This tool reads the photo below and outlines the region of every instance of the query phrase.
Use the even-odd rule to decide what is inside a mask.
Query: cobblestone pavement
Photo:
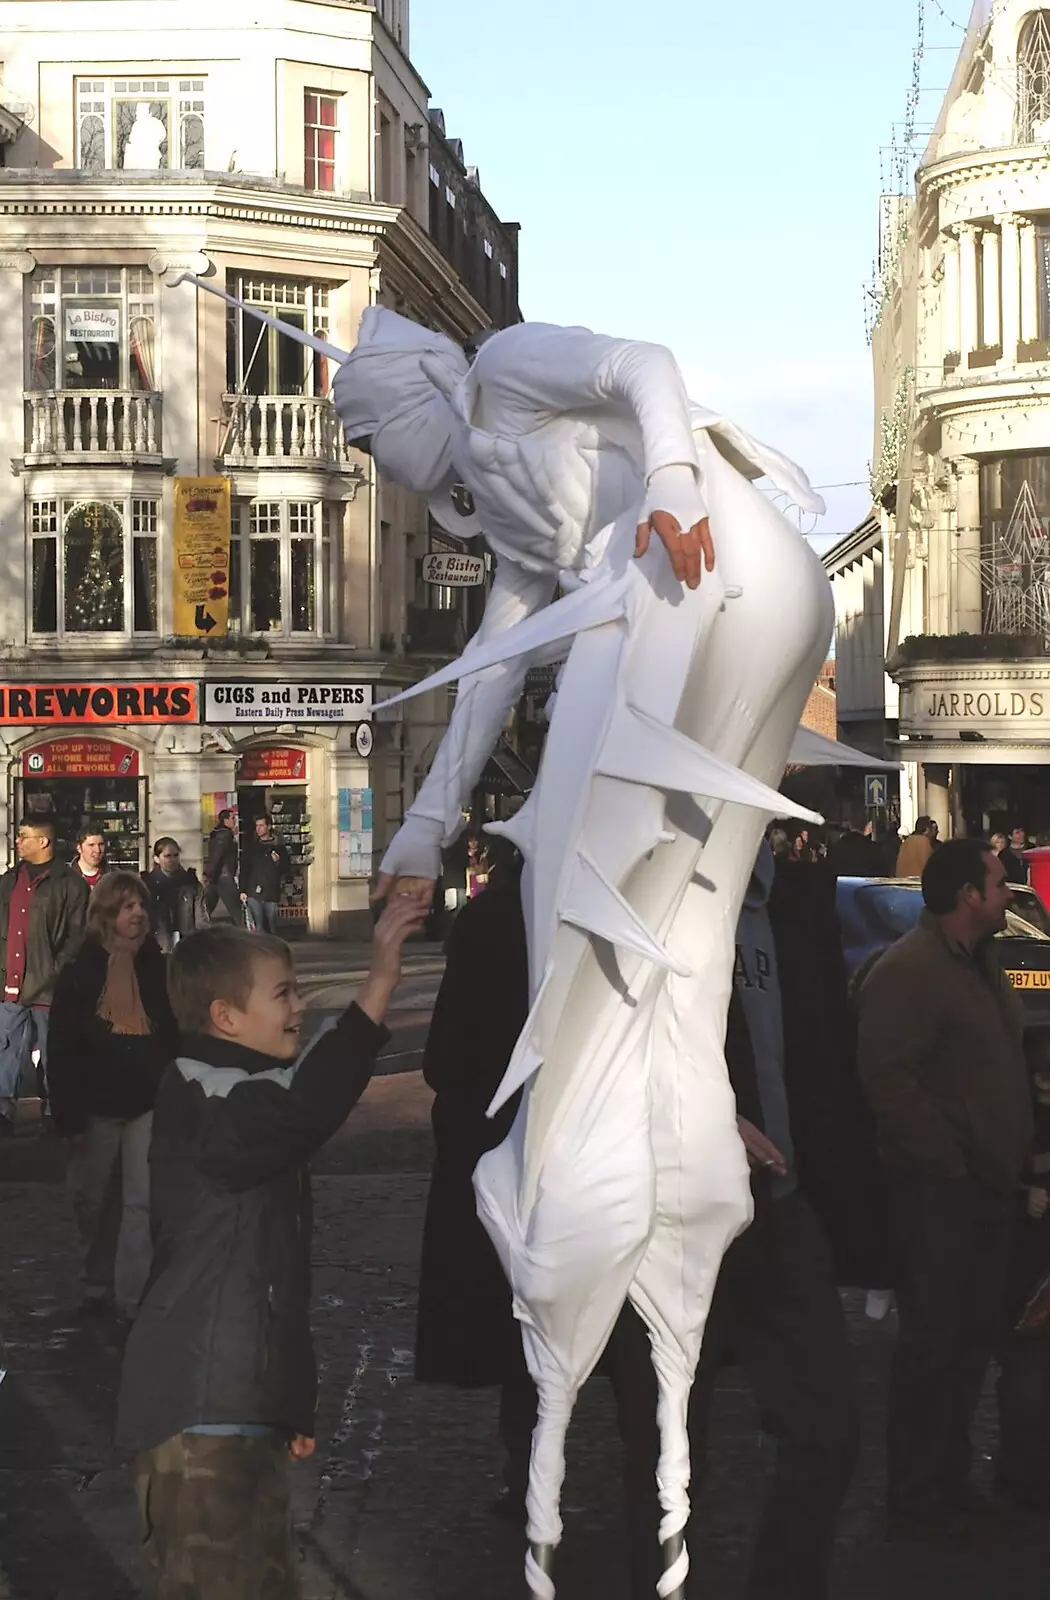
[[[439,969],[435,951],[416,951],[389,1053],[400,1061],[374,1080],[353,1117],[318,1160],[314,1322],[322,1379],[318,1455],[295,1473],[296,1510],[303,1551],[303,1600],[521,1600],[521,1537],[487,1511],[498,1484],[494,1396],[419,1388],[411,1380],[415,1281],[429,1158],[429,1096],[412,1061]],[[121,1350],[112,1329],[77,1319],[72,1217],[51,1141],[29,1131],[0,1145],[0,1323],[10,1375],[0,1387],[0,1600],[137,1600],[150,1592],[138,1558],[138,1534],[128,1467],[108,1439]],[[1007,1516],[962,1545],[917,1547],[886,1543],[881,1521],[881,1411],[893,1325],[868,1323],[850,1301],[866,1427],[865,1448],[842,1526],[833,1600],[1031,1600],[1048,1591],[1050,1520]],[[584,1391],[570,1437],[565,1536],[557,1572],[559,1600],[626,1600],[614,1421],[607,1386],[598,1379]],[[734,1373],[727,1373],[720,1399],[712,1476],[692,1543],[696,1600],[738,1600],[751,1530],[768,1462],[749,1397]],[[313,1010],[334,1009],[358,972],[346,955],[310,951],[303,963]],[[993,1438],[994,1414],[988,1405],[981,1416],[981,1441]]]

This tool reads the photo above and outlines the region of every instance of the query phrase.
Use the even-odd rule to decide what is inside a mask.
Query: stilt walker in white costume
[[[459,698],[434,764],[382,864],[380,892],[430,892],[473,789],[531,666],[567,655],[534,794],[504,832],[521,848],[533,1007],[495,1104],[525,1086],[521,1110],[508,1140],[481,1160],[474,1177],[478,1206],[510,1281],[539,1405],[528,1496],[527,1579],[532,1595],[551,1600],[567,1420],[627,1297],[648,1325],[659,1386],[662,1598],[680,1596],[688,1568],[688,1397],[722,1253],[750,1219],[750,1185],[723,1053],[736,921],[766,820],[774,813],[813,817],[775,794],[833,626],[831,592],[820,563],[799,534],[749,480],[766,475],[801,508],[824,509],[801,472],[786,459],[690,401],[668,350],[573,329],[525,323],[488,337],[471,364],[452,342],[380,308],[365,312],[358,345],[336,375],[334,398],[349,439],[370,450],[381,475],[429,497],[432,513],[454,532],[481,531],[499,563],[481,628],[459,662],[408,694],[459,678]]]

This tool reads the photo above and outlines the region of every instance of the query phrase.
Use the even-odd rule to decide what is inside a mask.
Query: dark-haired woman
[[[84,1256],[83,1309],[115,1309],[123,1318],[133,1318],[150,1268],[148,1159],[153,1105],[162,1074],[176,1052],[176,1029],[167,998],[165,958],[151,937],[151,901],[145,885],[135,872],[113,872],[101,880],[90,902],[85,941],[77,956],[59,973],[50,1014],[49,1074],[53,1123],[58,1134],[70,1142],[69,1178]]]
[[[184,868],[181,863],[181,848],[175,838],[163,837],[155,843],[153,853],[153,869],[142,875],[152,901],[154,930],[157,943],[162,951],[169,954],[180,939],[199,928],[209,924],[204,888],[193,869]]]

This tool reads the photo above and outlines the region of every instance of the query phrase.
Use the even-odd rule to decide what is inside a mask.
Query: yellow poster
[[[183,477],[174,479],[174,532],[173,541],[174,633],[178,636],[213,638],[226,636],[228,619],[230,560],[230,481],[223,476]]]

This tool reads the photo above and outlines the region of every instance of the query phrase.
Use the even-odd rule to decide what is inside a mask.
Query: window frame
[[[162,501],[160,496],[129,493],[120,497],[87,494],[26,498],[26,632],[28,640],[73,643],[89,640],[102,643],[160,638]],[[124,628],[117,630],[73,629],[66,625],[66,540],[70,519],[80,507],[99,504],[113,510],[121,521]],[[36,550],[51,540],[54,544],[55,629],[38,629],[35,625],[35,590]],[[136,544],[151,544],[153,628],[136,628]],[[55,526],[40,526],[44,521]]]
[[[25,316],[25,364],[24,383],[27,394],[107,392],[124,395],[148,395],[160,392],[159,351],[156,278],[146,266],[97,265],[43,265],[38,265],[26,281]],[[120,319],[117,385],[70,384],[66,381],[69,368],[67,345],[66,327],[66,311],[75,309],[118,307]],[[52,333],[53,384],[38,383],[38,330],[50,321]],[[141,336],[133,338],[132,329],[138,321],[150,324],[150,347],[147,355]],[[89,282],[92,274],[100,281],[120,275],[116,286],[78,288],[80,281]],[[146,362],[153,368],[148,375],[143,367]],[[140,382],[133,381],[137,369]]]
[[[227,272],[227,293],[280,319],[289,311],[302,312],[306,331],[325,341],[331,342],[332,298],[336,285],[326,281],[286,276],[263,277],[256,273]],[[227,392],[273,397],[286,394],[275,386],[280,363],[280,340],[290,337],[262,323],[250,314],[230,308],[227,324]],[[286,398],[327,399],[334,378],[327,358],[306,347],[296,346],[303,358],[302,392]],[[270,387],[264,390],[248,390],[246,386],[265,338]]]
[[[207,109],[208,75],[194,76],[171,74],[161,77],[125,74],[119,77],[78,76],[74,82],[75,164],[77,170],[100,173],[123,169],[118,146],[119,135],[118,108],[120,104],[163,104],[166,109],[167,147],[164,159],[157,171],[206,171],[208,128]],[[101,120],[104,149],[102,165],[85,163],[85,123],[90,117]],[[188,125],[195,118],[201,127],[200,160],[191,165],[186,162]],[[178,162],[172,160],[173,138],[177,143]]]
[[[229,618],[230,632],[247,637],[260,637],[290,643],[331,639],[334,635],[335,598],[337,591],[338,538],[340,505],[321,499],[283,498],[261,495],[233,501],[231,520],[231,600]],[[251,545],[275,539],[278,546],[281,627],[261,629],[253,625],[251,586]],[[292,545],[300,541],[313,543],[313,627],[304,629],[292,627],[293,594]],[[309,506],[311,529],[306,534],[293,525],[297,514]]]
[[[340,174],[340,115],[342,94],[306,87],[303,92],[303,124],[304,188],[312,193],[335,194],[341,193]],[[320,120],[322,103],[332,105],[334,119],[330,124],[319,120],[311,121],[309,114],[311,99],[317,102],[317,116]],[[323,157],[319,152],[319,140],[316,136],[323,134],[332,134],[332,157]],[[322,169],[330,171],[331,187],[325,186],[318,182]],[[311,177],[311,165],[313,169],[313,181]],[[310,134],[315,136],[311,142]]]

